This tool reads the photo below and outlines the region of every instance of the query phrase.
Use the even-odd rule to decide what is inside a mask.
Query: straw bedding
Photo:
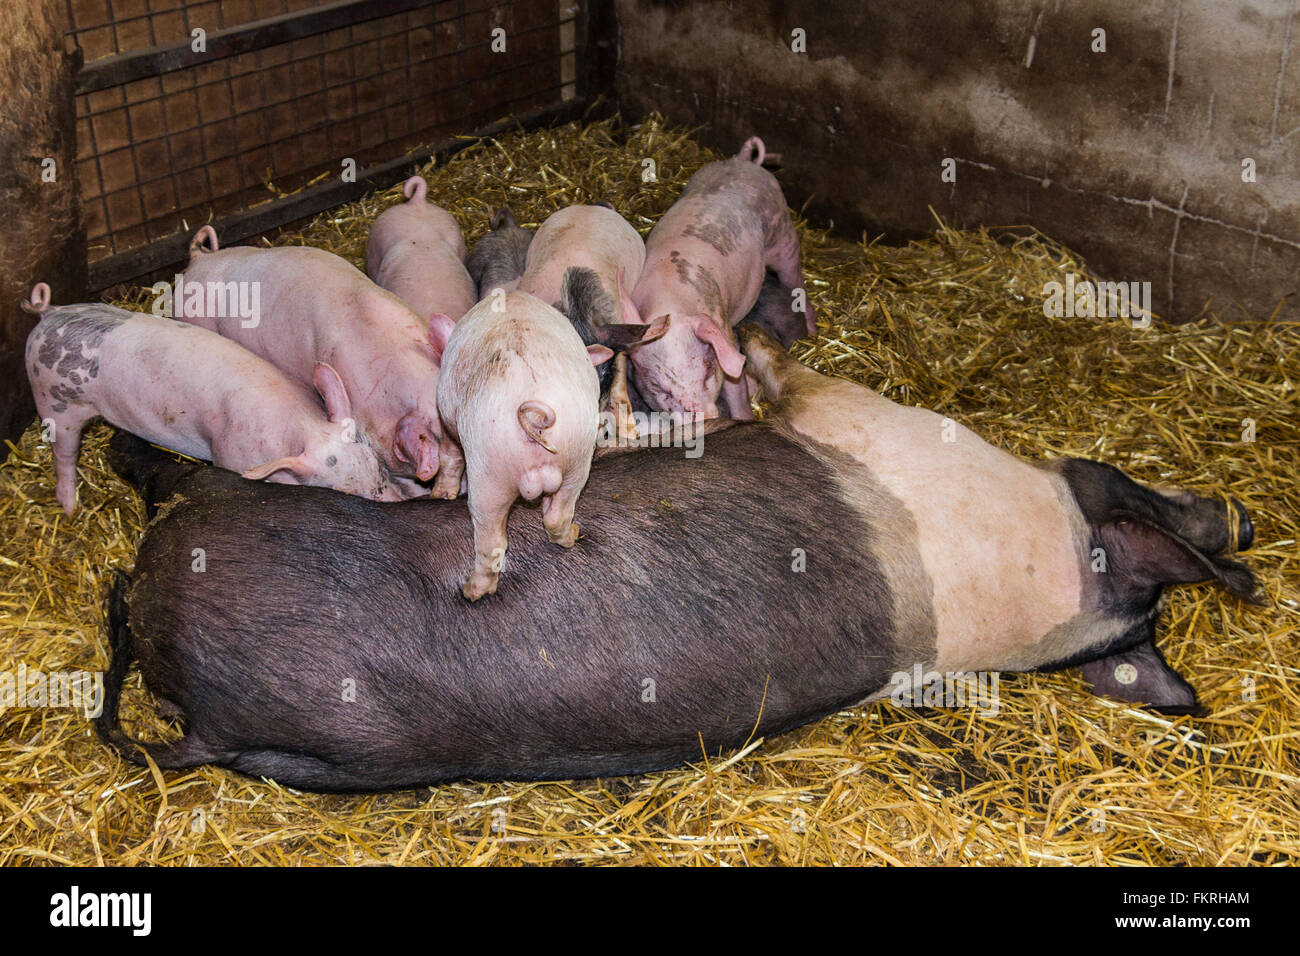
[[[1115,463],[1140,480],[1235,496],[1248,506],[1258,532],[1249,562],[1259,570],[1270,606],[1252,610],[1204,585],[1172,591],[1159,639],[1171,663],[1195,685],[1210,716],[1173,721],[1091,696],[1075,672],[1004,677],[998,714],[879,705],[847,712],[732,754],[703,754],[692,766],[638,777],[543,784],[465,783],[377,796],[312,796],[210,767],[165,775],[128,764],[98,742],[83,716],[69,709],[12,709],[0,715],[0,862],[81,864],[944,863],[1272,864],[1300,858],[1300,674],[1296,473],[1300,441],[1300,336],[1294,326],[1220,324],[1213,304],[1193,327],[1135,329],[1120,319],[1046,319],[1042,307],[1043,283],[1087,270],[1075,256],[1047,239],[936,227],[932,238],[900,247],[843,241],[798,221],[811,296],[822,321],[818,337],[793,347],[805,363],[957,418],[1000,447],[1028,457],[1080,455]],[[81,508],[70,521],[56,506],[51,456],[33,425],[0,472],[0,668],[101,669],[108,664],[101,609],[110,567],[130,568],[143,525],[140,504],[103,463],[106,426],[88,430],[80,467]],[[486,230],[489,206],[509,202],[522,225],[534,225],[561,205],[607,199],[646,233],[696,167],[714,157],[685,132],[653,121],[629,129],[612,122],[511,135],[463,151],[442,168],[427,171],[431,198],[457,215],[470,243]],[[303,233],[279,241],[318,244],[361,264],[368,224],[400,195],[395,188],[317,218]],[[133,673],[123,712],[135,732],[156,733],[165,728]],[[656,159],[658,181],[641,181],[645,157]],[[1255,441],[1243,442],[1244,418],[1255,421]]]

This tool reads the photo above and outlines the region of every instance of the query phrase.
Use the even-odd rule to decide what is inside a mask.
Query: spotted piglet
[[[49,285],[38,283],[23,307],[41,318],[26,343],[26,365],[39,416],[53,425],[58,500],[69,515],[76,508],[76,473],[81,431],[96,416],[154,443],[257,479],[324,486],[378,500],[400,499],[373,448],[357,438],[347,395],[333,367],[318,363],[313,380],[329,412],[322,411],[312,395],[266,361],[218,335],[190,324],[95,303],[51,307]]]
[[[433,490],[434,497],[455,498],[463,475],[467,478],[469,507],[474,529],[475,564],[461,591],[470,602],[495,592],[507,545],[507,517],[516,499],[542,499],[543,524],[551,541],[566,548],[574,546],[579,528],[573,520],[576,502],[587,480],[596,441],[598,386],[593,360],[569,321],[555,309],[531,295],[519,291],[481,301],[457,323],[447,343],[438,384],[438,407],[445,431],[440,452],[441,469]]]
[[[719,395],[723,395],[732,418],[752,418],[743,371],[744,357],[736,347],[732,327],[744,319],[758,300],[766,269],[774,271],[781,284],[790,289],[803,288],[798,239],[781,188],[772,174],[762,168],[764,145],[757,137],[749,139],[734,158],[707,164],[692,177],[679,199],[661,219],[648,237],[646,264],[631,296],[638,312],[648,323],[665,316],[670,324],[665,336],[630,355],[639,391],[655,410],[690,413],[703,418],[717,417]],[[803,316],[808,334],[816,330],[810,306]]]

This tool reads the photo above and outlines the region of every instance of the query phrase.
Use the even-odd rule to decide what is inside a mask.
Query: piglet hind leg
[[[444,434],[439,446],[439,469],[431,491],[431,497],[445,499],[455,499],[459,495],[465,468],[465,460],[463,452],[459,444],[449,436]]]
[[[572,488],[565,484],[554,495],[546,496],[543,502],[543,524],[551,542],[565,548],[572,548],[579,535],[579,525],[573,520],[580,486]]]
[[[63,415],[54,419],[54,438],[53,453],[56,476],[56,496],[65,513],[71,517],[77,506],[77,469],[81,432],[93,414],[84,416]]]
[[[505,557],[507,545],[507,521],[510,510],[517,496],[514,488],[493,483],[489,477],[478,481],[473,479],[475,470],[471,469],[468,503],[474,530],[474,568],[462,587],[462,595],[471,602],[496,592]]]
[[[799,289],[803,290],[804,314],[805,325],[809,334],[816,334],[815,314],[812,306],[808,299],[808,292],[801,266],[799,237],[792,224],[787,220],[780,232],[780,236],[765,253],[765,267],[775,273],[783,286],[790,290]],[[793,306],[791,301],[784,303],[787,308]]]

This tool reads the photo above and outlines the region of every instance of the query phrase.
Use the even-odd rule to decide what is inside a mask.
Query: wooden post
[[[65,51],[65,5],[59,0],[5,0],[0,10],[0,118],[0,462],[9,455],[4,439],[17,440],[36,414],[24,366],[24,345],[34,320],[18,306],[36,281],[50,283],[55,303],[80,301],[85,295],[87,250],[75,165],[75,126],[74,77],[78,56]]]

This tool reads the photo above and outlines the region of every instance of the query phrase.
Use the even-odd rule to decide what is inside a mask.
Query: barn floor
[[[818,367],[958,418],[995,444],[1024,456],[1084,455],[1120,465],[1137,479],[1235,495],[1248,505],[1258,533],[1248,561],[1259,570],[1270,607],[1249,608],[1202,585],[1172,592],[1160,637],[1165,654],[1197,689],[1210,717],[1171,721],[1091,696],[1075,673],[1004,678],[999,712],[910,710],[880,703],[675,770],[637,777],[550,784],[459,784],[377,796],[304,795],[216,768],[161,774],[127,764],[98,742],[84,717],[70,709],[11,709],[0,715],[0,864],[294,864],[669,863],[1268,864],[1300,861],[1300,565],[1296,560],[1300,434],[1300,332],[1294,327],[1223,327],[1211,315],[1193,328],[1135,330],[1122,320],[1044,319],[1042,284],[1084,269],[1070,253],[1041,238],[998,242],[994,234],[938,229],[930,239],[901,247],[846,242],[800,224],[811,294],[823,322],[816,341],[795,344],[796,355]],[[0,470],[0,669],[103,669],[108,662],[101,607],[111,567],[130,568],[143,519],[135,495],[104,466],[105,426],[88,432],[80,473],[81,510],[69,521],[54,503],[52,458],[33,427]],[[629,130],[605,123],[511,136],[464,152],[430,175],[430,197],[457,214],[471,242],[486,229],[486,206],[508,201],[525,225],[568,203],[608,199],[645,232],[708,154],[684,132],[649,123]],[[321,216],[296,240],[323,245],[360,262],[367,223],[398,195],[392,190],[374,199]],[[139,733],[161,726],[133,673],[124,710]],[[641,182],[643,157],[656,159],[658,182]],[[1255,422],[1255,441],[1241,440],[1247,417]]]

